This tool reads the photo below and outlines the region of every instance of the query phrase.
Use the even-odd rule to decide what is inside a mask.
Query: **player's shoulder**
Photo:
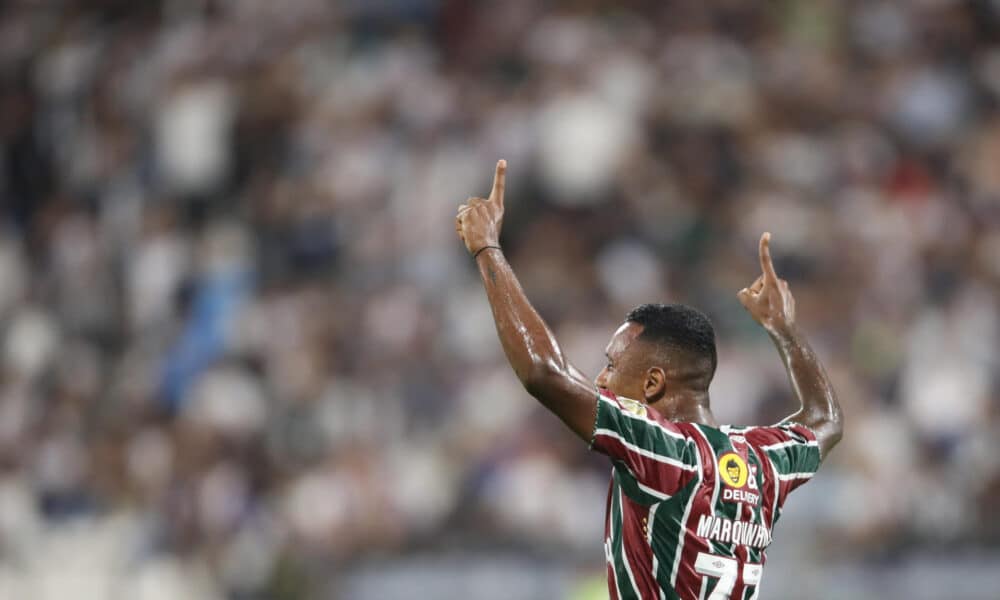
[[[616,412],[635,420],[645,421],[672,437],[682,437],[689,438],[693,433],[684,423],[673,421],[665,417],[654,408],[642,402],[623,396],[615,394],[608,390],[599,390],[599,401]]]
[[[816,437],[814,432],[809,428],[801,424],[792,422],[783,422],[775,425],[764,426],[756,425],[752,426],[740,425],[721,425],[719,430],[735,441],[766,448],[770,448],[779,445],[805,444],[810,445],[816,444]]]

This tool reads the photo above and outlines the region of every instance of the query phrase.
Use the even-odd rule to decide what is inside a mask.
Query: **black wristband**
[[[493,249],[502,250],[500,246],[494,245],[486,245],[476,251],[473,255],[474,260],[476,260],[479,254],[488,249]]]

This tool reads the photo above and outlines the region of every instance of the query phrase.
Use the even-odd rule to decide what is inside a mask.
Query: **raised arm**
[[[566,360],[552,332],[531,305],[499,246],[499,238],[503,217],[506,162],[502,160],[497,163],[493,187],[489,199],[469,198],[466,204],[460,206],[456,220],[456,231],[476,261],[493,314],[499,338],[508,360],[527,391],[555,414],[581,438],[589,442],[593,431],[597,398],[597,388]]]
[[[769,250],[770,234],[765,232],[760,241],[759,250],[762,274],[749,288],[745,288],[738,293],[738,298],[754,319],[766,329],[775,345],[785,366],[794,392],[801,405],[800,409],[784,420],[808,426],[816,434],[822,457],[826,457],[828,453],[841,439],[843,430],[843,417],[837,397],[820,361],[797,327],[795,321],[795,304],[787,282],[778,278],[774,270]]]

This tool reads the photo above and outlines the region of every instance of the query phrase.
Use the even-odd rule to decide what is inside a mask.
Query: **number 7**
[[[707,600],[728,600],[734,588],[739,571],[739,562],[735,559],[713,555],[706,553],[699,553],[695,562],[695,570],[700,574],[712,577],[718,578],[718,582],[712,593]],[[758,585],[762,569],[760,564],[745,563],[743,567],[743,585]]]

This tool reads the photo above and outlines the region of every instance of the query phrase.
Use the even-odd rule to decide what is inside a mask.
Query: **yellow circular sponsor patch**
[[[722,481],[731,487],[737,488],[741,488],[746,484],[748,476],[748,468],[742,457],[737,454],[729,451],[721,456],[718,463],[719,475]]]

